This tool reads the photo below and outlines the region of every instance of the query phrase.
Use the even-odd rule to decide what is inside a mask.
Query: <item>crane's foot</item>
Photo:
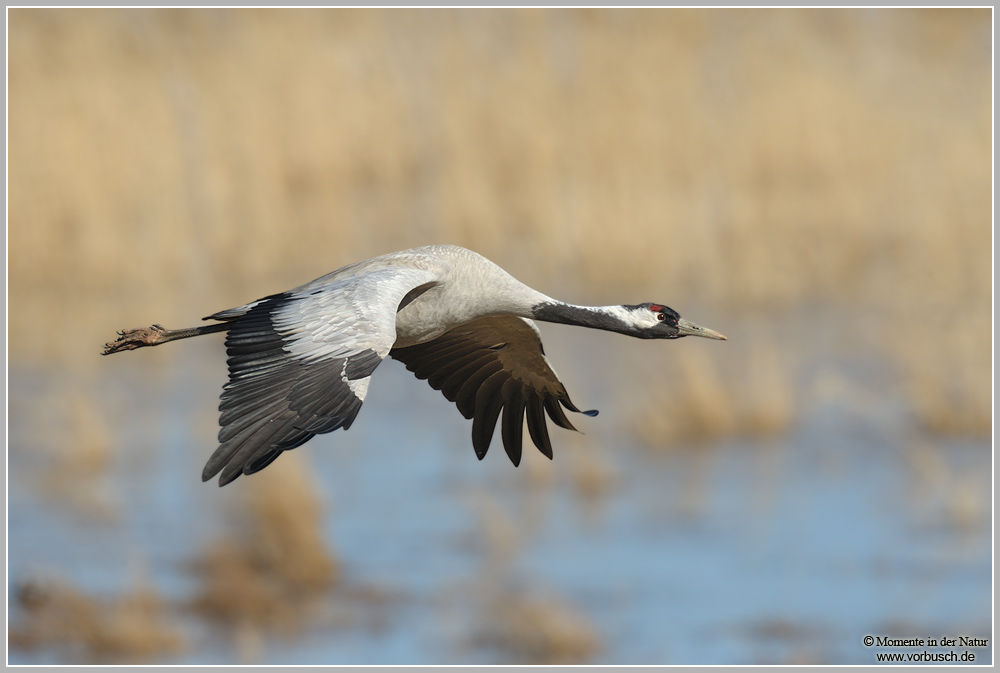
[[[118,332],[119,336],[117,340],[106,343],[102,355],[112,354],[117,352],[155,345],[162,343],[162,339],[169,331],[159,325],[155,324],[149,327],[122,330]]]

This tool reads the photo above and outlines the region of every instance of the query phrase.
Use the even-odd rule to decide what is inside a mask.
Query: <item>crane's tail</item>
[[[229,321],[204,326],[174,330],[169,330],[155,324],[145,328],[128,329],[119,331],[119,336],[117,340],[106,343],[102,355],[107,355],[127,350],[132,350],[143,347],[159,345],[171,341],[198,336],[205,334],[229,330],[233,326]]]

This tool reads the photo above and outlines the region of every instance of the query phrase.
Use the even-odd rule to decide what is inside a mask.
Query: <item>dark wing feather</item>
[[[473,419],[472,438],[476,454],[481,460],[487,453],[498,419],[501,423],[501,438],[508,456],[515,466],[521,461],[524,419],[526,415],[530,439],[542,453],[552,459],[552,449],[545,418],[545,411],[558,426],[574,430],[562,408],[595,416],[597,411],[581,412],[571,401],[564,387],[544,356],[538,331],[530,321],[514,316],[490,316],[464,324],[431,341],[391,350],[390,355],[401,362],[420,379],[426,379],[433,388],[441,391],[449,401],[453,401],[464,417]]]
[[[434,285],[434,271],[409,268],[381,268],[340,279],[329,279],[210,316],[230,323],[226,341],[230,380],[224,387],[220,403],[219,446],[206,463],[202,477],[206,481],[218,474],[222,486],[245,474],[255,473],[270,464],[284,451],[300,446],[316,435],[351,426],[361,408],[371,375],[395,342],[395,318],[398,306]]]
[[[363,378],[355,368],[353,378],[346,374],[347,367],[359,360],[367,365],[368,376],[381,359],[370,349],[347,354],[343,357],[312,361],[297,357],[282,348],[286,341],[272,325],[273,313],[292,298],[278,298],[256,305],[244,316],[235,321],[226,338],[230,381],[224,387],[220,403],[220,445],[207,462],[203,472],[203,480],[208,480],[221,472],[220,485],[225,485],[241,475],[256,472],[272,462],[283,451],[299,446],[318,434],[349,427],[360,409],[363,399],[352,390],[348,381]],[[266,335],[271,341],[257,352],[261,358],[247,357],[247,342],[261,343]]]

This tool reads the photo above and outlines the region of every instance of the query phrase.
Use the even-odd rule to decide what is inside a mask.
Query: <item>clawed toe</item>
[[[161,325],[153,325],[149,327],[119,330],[117,333],[119,336],[115,341],[106,343],[101,355],[107,355],[126,350],[132,350],[142,347],[155,345],[166,330]]]

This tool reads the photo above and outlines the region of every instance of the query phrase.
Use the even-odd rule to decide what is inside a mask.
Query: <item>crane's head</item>
[[[688,336],[695,336],[719,340],[728,340],[725,336],[715,331],[696,324],[683,318],[674,310],[664,305],[653,303],[646,303],[633,306],[624,307],[630,310],[636,330],[635,335],[642,338],[659,339],[673,339]]]

